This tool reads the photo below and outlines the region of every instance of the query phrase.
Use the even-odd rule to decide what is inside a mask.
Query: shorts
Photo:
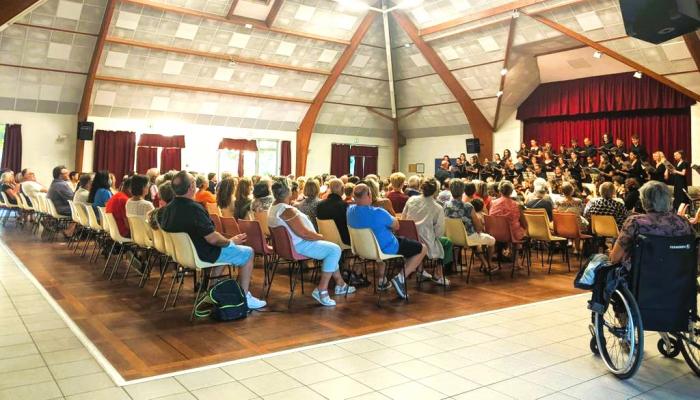
[[[251,247],[230,243],[228,246],[221,248],[221,251],[216,263],[223,263],[230,264],[236,266],[241,266],[246,264],[254,255],[253,249]]]
[[[401,255],[405,258],[410,258],[417,255],[421,253],[422,249],[422,244],[419,242],[414,240],[399,236],[397,236],[398,243],[399,245],[397,254]]]
[[[469,245],[476,246],[480,245],[493,246],[495,245],[495,238],[485,233],[481,233],[475,232],[467,237],[467,241]]]

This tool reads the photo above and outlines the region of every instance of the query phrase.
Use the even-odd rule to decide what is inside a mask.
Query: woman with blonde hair
[[[223,217],[235,217],[234,196],[236,189],[236,181],[230,176],[224,178],[219,182],[219,186],[216,195],[216,203],[220,210]]]
[[[315,228],[317,228],[317,224],[316,220],[317,216],[317,209],[318,205],[321,201],[319,197],[320,191],[320,184],[318,180],[314,179],[308,179],[305,183],[303,191],[303,200],[295,202],[294,205],[297,209],[307,216],[308,216]]]
[[[385,209],[392,216],[397,216],[390,200],[386,198],[380,198],[379,193],[380,189],[377,181],[373,179],[370,179],[365,181],[365,182],[370,189],[372,201],[372,206],[379,207]]]
[[[250,211],[252,200],[250,197],[252,189],[252,182],[248,177],[244,177],[239,179],[235,192],[234,213],[234,217],[238,219],[247,219]]]
[[[653,165],[655,169],[649,173],[649,180],[657,181],[661,182],[665,182],[665,176],[666,168],[665,163],[666,159],[664,153],[661,151],[657,151],[652,154]]]
[[[17,198],[19,191],[19,186],[15,180],[15,175],[13,171],[7,171],[1,175],[1,182],[0,189],[5,194],[7,198],[9,203],[15,205],[17,204]]]

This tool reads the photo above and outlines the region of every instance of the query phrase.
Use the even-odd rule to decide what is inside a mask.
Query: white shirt
[[[271,227],[284,226],[289,233],[293,243],[295,246],[299,243],[305,240],[295,234],[293,230],[289,226],[286,221],[282,218],[282,214],[288,209],[292,209],[296,214],[295,218],[299,218],[304,226],[311,231],[316,231],[313,224],[309,218],[309,217],[292,206],[284,203],[279,203],[271,206],[268,212],[268,226]]]
[[[127,217],[143,217],[145,218],[148,212],[154,209],[153,205],[150,201],[144,200],[135,200],[129,199],[125,205]]]
[[[34,181],[25,181],[21,183],[21,188],[23,193],[29,197],[34,197],[39,193],[40,193],[43,188],[43,186],[38,183]]]

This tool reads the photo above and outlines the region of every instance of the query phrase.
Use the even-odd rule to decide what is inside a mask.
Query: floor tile
[[[190,391],[200,389],[206,387],[219,385],[234,381],[233,378],[221,369],[215,368],[176,376],[175,379],[183,386]]]
[[[434,375],[444,371],[443,370],[419,360],[411,360],[405,362],[389,366],[388,368],[410,379],[415,380]]]
[[[326,380],[336,378],[342,376],[340,373],[326,365],[318,363],[304,366],[292,369],[286,370],[285,373],[305,385],[308,385]]]
[[[264,400],[324,400],[324,397],[320,395],[312,390],[306,387],[300,387],[269,395],[263,397]]]
[[[367,386],[360,383],[359,382],[347,377],[342,377],[310,385],[311,389],[330,400],[336,400],[347,399],[371,392],[372,390]]]
[[[426,357],[422,357],[421,360],[441,369],[449,371],[465,367],[466,366],[475,364],[475,362],[471,360],[465,358],[448,352],[445,352]]]
[[[483,364],[477,364],[451,371],[454,373],[464,378],[482,385],[489,385],[501,381],[509,379],[512,377],[511,375]]]
[[[377,368],[379,365],[362,357],[357,355],[352,356],[343,358],[329,361],[325,363],[325,364],[342,373],[347,375],[365,371],[372,369]]]
[[[404,376],[393,371],[387,368],[378,368],[351,375],[351,378],[368,386],[374,390],[379,390],[409,382],[409,379]]]
[[[93,359],[87,359],[67,363],[50,365],[49,367],[55,379],[61,379],[78,376],[101,372],[103,371],[101,366]]]
[[[108,388],[90,392],[78,394],[66,397],[66,400],[130,400],[130,398],[126,392],[122,388],[118,387],[111,387],[113,388]]]
[[[371,392],[365,394],[350,398],[350,400],[390,400],[390,398],[385,395],[378,392]]]
[[[241,380],[253,377],[267,374],[278,371],[275,367],[262,360],[257,360],[255,361],[245,362],[222,367],[220,368],[237,380]]]
[[[487,387],[483,387],[453,397],[454,400],[512,400],[512,398],[506,395],[494,390]]]
[[[32,354],[13,358],[4,359],[0,360],[0,373],[10,372],[41,367],[45,366],[43,359],[39,354]]]
[[[304,354],[318,361],[323,362],[340,358],[341,358],[353,355],[350,352],[335,345],[329,346],[324,346],[311,349],[303,351],[303,355]]]
[[[0,389],[3,389],[12,387],[28,385],[48,381],[52,381],[53,379],[48,368],[44,367],[36,368],[0,373]]]
[[[254,377],[239,381],[258,396],[263,396],[283,391],[302,386],[300,382],[281,372],[275,372],[270,374]]]
[[[392,348],[387,348],[360,354],[362,355],[360,356],[378,365],[382,366],[386,366],[406,361],[408,361],[413,358]]]
[[[367,339],[358,339],[338,344],[338,346],[354,354],[360,354],[385,348],[386,346],[380,344],[374,341]]]
[[[0,347],[0,360],[30,355],[35,354],[40,354],[34,343],[29,343],[19,344],[8,346]]]
[[[493,389],[510,397],[520,400],[533,400],[553,393],[554,391],[546,387],[529,382],[519,378],[513,378],[490,385],[489,388]]]
[[[435,347],[423,342],[414,342],[392,347],[393,349],[412,357],[416,358],[420,358],[436,354],[442,352],[443,350]],[[440,339],[431,339],[437,342]]]
[[[577,385],[583,382],[582,380],[570,375],[561,373],[555,370],[550,367],[520,376],[520,378],[529,382],[543,386],[553,390],[558,391]]]
[[[75,348],[77,349],[63,350],[52,352],[42,352],[42,355],[48,365],[59,364],[89,359],[93,359],[92,355],[84,348]]]
[[[305,365],[312,364],[316,362],[314,359],[300,352],[294,352],[267,358],[264,360],[269,364],[280,370],[289,369],[299,367]]]
[[[110,377],[103,372],[79,376],[62,379],[58,379],[57,382],[64,395],[70,395],[94,391],[115,386]]]
[[[444,394],[432,389],[417,382],[411,382],[403,384],[384,389],[379,392],[395,400],[418,399],[425,400],[438,400],[444,398]]]
[[[241,400],[252,399],[257,397],[254,393],[240,383],[236,382],[231,382],[225,384],[199,389],[192,392],[198,400],[213,400],[232,399]]]
[[[7,400],[45,400],[59,398],[62,396],[60,389],[54,381],[43,382],[3,389],[0,389],[0,399]]]
[[[173,378],[162,379],[125,386],[124,388],[131,397],[135,400],[148,400],[173,394],[186,392],[186,390],[178,381]]]
[[[450,372],[444,372],[442,373],[418,380],[418,382],[445,395],[450,396],[456,395],[479,388],[481,385],[462,377]]]

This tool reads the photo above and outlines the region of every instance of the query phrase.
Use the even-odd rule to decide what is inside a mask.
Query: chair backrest
[[[237,227],[240,229],[240,233],[245,233],[247,236],[246,245],[251,247],[256,255],[263,255],[270,254],[262,229],[258,221],[240,220]]]
[[[343,248],[347,249],[348,247],[342,240],[337,226],[334,220],[330,219],[326,220],[322,219],[318,219],[316,220],[319,232],[323,237],[324,240],[334,243]]]
[[[97,231],[101,231],[104,229],[103,228],[98,221],[92,205],[88,204],[83,204],[84,209],[86,213],[88,220],[89,227]]]
[[[526,213],[524,214],[527,224],[527,228],[528,236],[534,240],[551,241],[551,235],[549,229],[549,225],[546,216],[538,213],[534,214],[532,213]]]
[[[598,236],[615,238],[619,235],[619,231],[615,220],[613,216],[605,215],[595,215],[595,214],[591,216],[591,228],[593,233]]]
[[[208,213],[211,214],[221,215],[220,211],[216,203],[211,203],[207,202],[206,204],[205,202],[205,208]]]
[[[41,193],[37,195],[38,203],[41,207],[41,211],[45,214],[49,214],[48,202],[48,198],[46,194]]]
[[[138,246],[146,248],[150,248],[152,244],[150,240],[147,238],[143,223],[144,219],[143,217],[129,216],[127,218],[129,225],[131,234],[131,238]]]
[[[370,260],[381,261],[382,257],[382,253],[374,234],[370,228],[365,228],[359,229],[348,227],[352,245],[352,250],[355,255],[366,260]]]
[[[399,220],[399,228],[397,232],[397,235],[416,241],[420,241],[420,239],[415,222],[415,221],[407,219]]]
[[[214,214],[210,212],[209,215],[215,227],[216,231],[222,234],[224,234],[224,233],[220,217],[218,214]]]
[[[177,260],[174,245],[173,240],[170,233],[165,231],[161,229],[160,231],[161,231],[164,241],[165,247],[165,254],[166,254],[172,258],[173,260]]]
[[[494,237],[497,242],[504,243],[508,243],[512,242],[512,238],[510,230],[510,226],[506,217],[502,216],[498,216],[484,215],[485,231],[490,235]]]
[[[294,250],[294,246],[292,243],[292,238],[287,230],[284,226],[274,226],[270,228],[270,234],[272,238],[272,245],[278,256],[288,260],[304,260],[307,258],[299,254]],[[253,223],[257,223],[257,221],[249,221]]]
[[[2,197],[3,204],[7,207],[16,207],[16,205],[11,204],[9,201],[8,197],[4,191],[2,192],[0,192],[0,196]]]
[[[0,192],[0,206],[7,206],[8,204],[7,199],[6,201],[6,196],[4,192]]]
[[[98,211],[100,215],[100,222],[104,231],[108,233],[110,232],[110,226],[107,220],[105,207],[98,207]]]
[[[33,201],[31,204],[33,205],[30,205],[30,201],[29,198],[26,194],[22,193],[20,193],[20,198],[21,198],[24,205],[24,208],[27,210],[34,210],[34,205]]]
[[[27,206],[25,202],[24,201],[23,194],[20,192],[18,192],[16,198],[18,207],[23,210],[27,210]]]
[[[175,260],[184,267],[191,268],[200,268],[202,263],[197,256],[196,251],[189,235],[183,232],[173,233],[167,233],[166,231],[165,235],[170,238],[173,248],[175,256]]]
[[[224,234],[234,236],[240,234],[241,232],[239,225],[235,218],[231,217],[220,217],[221,222],[223,231]]]
[[[61,218],[61,217],[58,213],[53,202],[50,198],[47,197],[46,200],[47,210],[50,215],[55,218]]]
[[[90,227],[89,219],[86,210],[85,205],[82,203],[74,203],[74,210],[78,215],[78,220],[79,218],[81,224],[86,227]]]
[[[570,239],[576,239],[580,237],[580,217],[574,213],[554,212],[553,215],[554,233],[558,236]]]
[[[115,241],[121,243],[130,241],[130,239],[124,237],[120,234],[116,220],[112,213],[105,213],[107,222],[110,226],[109,233],[111,238]]]
[[[455,246],[465,247],[469,246],[467,237],[467,233],[463,221],[459,218],[445,218],[445,233],[446,237],[450,239]]]
[[[259,222],[261,228],[263,233],[268,238],[271,234],[268,225],[268,213],[265,211],[259,211],[254,213],[254,219]]]
[[[546,210],[543,208],[526,208],[524,211],[524,213],[528,214],[527,213],[539,215],[546,215]]]
[[[153,237],[153,247],[159,252],[165,255],[169,255],[166,248],[166,243],[164,237],[162,229],[151,229]]]
[[[75,204],[72,200],[68,200],[68,204],[71,211],[71,219],[75,222],[80,225],[83,225],[77,212],[75,208]]]

